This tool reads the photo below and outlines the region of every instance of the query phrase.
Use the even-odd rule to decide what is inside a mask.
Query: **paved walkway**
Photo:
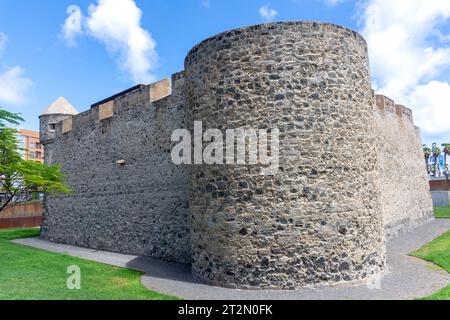
[[[195,282],[190,275],[190,268],[185,265],[167,263],[143,257],[119,254],[51,243],[36,238],[16,240],[13,242],[33,247],[117,266],[141,271],[145,273],[141,281],[147,288],[162,293],[176,296],[186,299],[214,299],[235,300],[239,299],[262,300],[272,300],[281,299],[288,300],[331,299],[335,300],[404,299],[412,299],[429,295],[450,284],[450,275],[445,271],[433,270],[427,262],[412,257],[406,256],[450,229],[450,219],[445,220],[436,220],[420,227],[414,231],[403,235],[396,239],[389,242],[387,246],[388,266],[388,273],[381,279],[379,289],[373,289],[378,286],[375,281],[370,287],[366,284],[356,286],[344,285],[316,288],[318,289],[308,288],[288,291],[274,290],[235,290],[215,287]]]

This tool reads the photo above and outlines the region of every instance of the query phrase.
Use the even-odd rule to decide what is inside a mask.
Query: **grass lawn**
[[[425,260],[431,262],[440,267],[444,269],[450,273],[450,230],[444,234],[430,243],[426,245],[419,250],[411,254],[411,255]],[[450,300],[450,286],[449,286],[426,298],[424,298],[430,300]]]
[[[435,214],[436,218],[450,218],[450,206],[448,207],[436,207],[435,210]]]
[[[0,230],[0,300],[7,300],[139,300],[168,300],[176,298],[163,295],[147,290],[140,282],[141,273],[123,268],[116,267],[55,253],[49,252],[12,243],[8,240],[39,236],[39,229],[14,229],[12,230]],[[81,271],[81,290],[68,290],[66,283],[68,278],[67,267],[77,265]]]

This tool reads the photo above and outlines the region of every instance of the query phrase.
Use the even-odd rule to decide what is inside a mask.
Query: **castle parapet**
[[[188,181],[185,167],[172,163],[170,150],[172,146],[171,136],[173,131],[184,126],[187,109],[184,102],[184,74],[180,72],[167,79],[147,85],[139,85],[94,104],[86,111],[73,116],[67,115],[55,125],[54,138],[46,147],[46,163],[59,164],[73,193],[46,196],[45,208],[46,216],[42,229],[42,237],[47,240],[102,250],[146,256],[171,262],[187,263],[191,262],[188,216]],[[41,126],[45,129],[44,123],[41,117]]]
[[[404,117],[408,119],[412,122],[413,122],[413,114],[412,110],[402,105],[396,104],[394,100],[390,98],[383,95],[375,95],[375,104],[380,111],[386,113],[393,113],[397,115],[399,117]]]
[[[378,138],[378,148],[379,159],[378,166],[381,188],[381,209],[385,226],[385,234],[387,239],[393,238],[401,232],[411,229],[432,217],[431,202],[428,187],[425,166],[424,168],[420,129],[414,125],[412,110],[402,105],[396,103],[391,99],[382,95],[375,95],[375,126]]]
[[[56,133],[66,134],[70,132],[81,123],[101,121],[112,118],[114,114],[125,108],[142,106],[149,103],[153,103],[168,97],[174,92],[183,90],[184,84],[184,71],[173,74],[171,79],[167,78],[147,85],[138,85],[93,104],[89,110],[75,115],[68,115],[63,119],[59,121],[55,124]]]

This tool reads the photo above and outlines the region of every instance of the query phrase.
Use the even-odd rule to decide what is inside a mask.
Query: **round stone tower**
[[[374,99],[371,87],[366,41],[354,31],[336,25],[304,22],[285,22],[259,25],[226,32],[205,40],[190,51],[185,61],[186,75],[186,95],[191,114],[190,125],[194,120],[203,122],[204,129],[217,128],[221,130],[241,128],[264,129],[280,129],[280,168],[272,175],[261,175],[262,165],[193,165],[190,170],[190,203],[193,274],[200,279],[216,285],[243,288],[291,288],[317,284],[362,280],[381,271],[385,265],[384,234],[379,202],[379,185],[376,170],[376,156],[372,109]]]
[[[52,143],[56,133],[56,125],[57,123],[66,119],[69,117],[78,113],[76,109],[63,97],[59,97],[59,98],[46,108],[40,116],[40,140],[44,147],[44,159],[47,164],[51,163],[52,154],[51,143]]]

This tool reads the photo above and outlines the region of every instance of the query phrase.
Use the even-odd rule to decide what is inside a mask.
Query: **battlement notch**
[[[103,121],[111,118],[122,109],[132,106],[141,106],[159,101],[172,95],[173,92],[177,92],[183,90],[184,84],[184,70],[172,75],[171,79],[167,78],[147,85],[140,84],[91,105],[90,109],[84,112],[76,114],[68,115],[54,123],[54,134],[65,134],[70,132],[80,124],[92,121]]]
[[[380,95],[376,94],[375,97],[375,104],[378,109],[382,112],[387,113],[393,113],[397,116],[401,118],[404,117],[408,119],[412,122],[413,122],[413,111],[409,108],[405,107],[404,105],[396,104],[394,100],[390,98],[383,95]]]

